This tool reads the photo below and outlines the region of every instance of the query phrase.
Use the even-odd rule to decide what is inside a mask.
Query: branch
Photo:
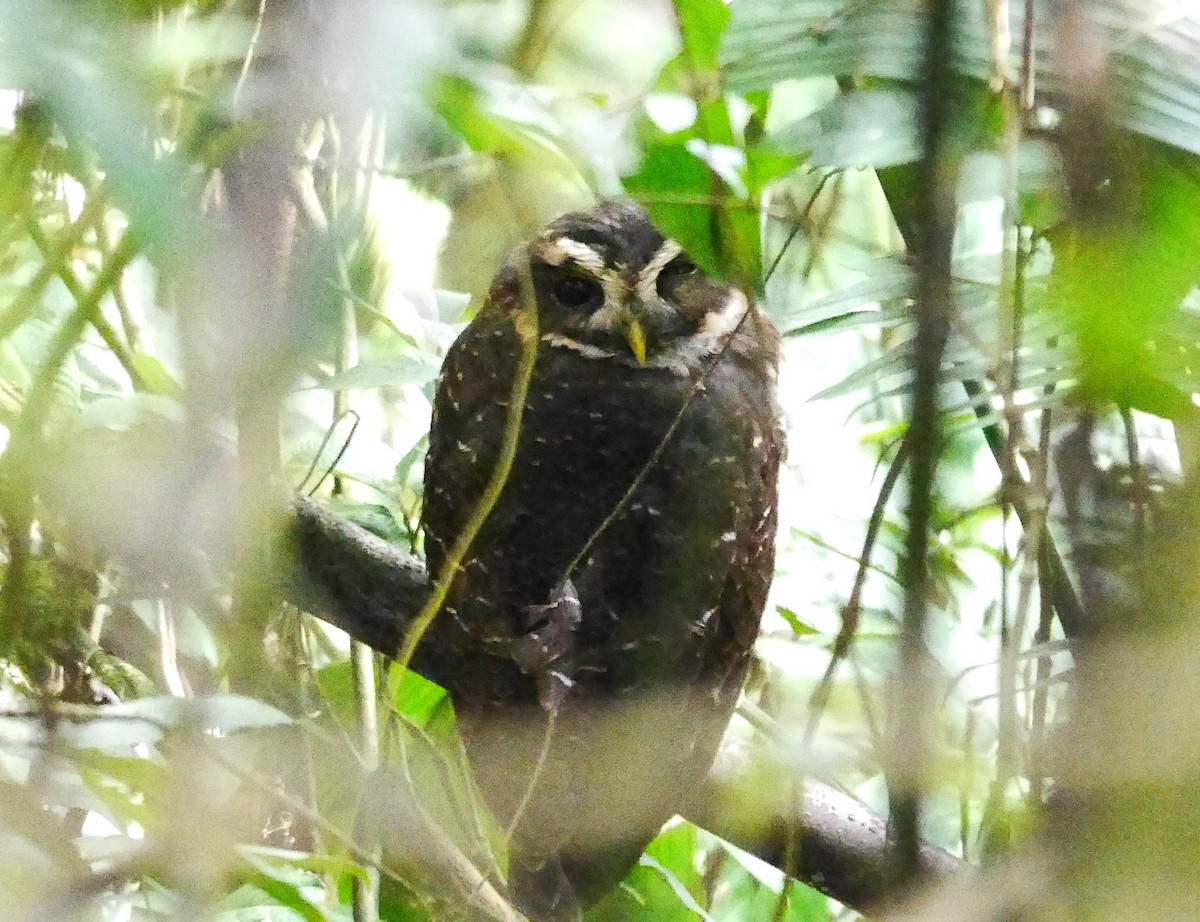
[[[408,624],[420,610],[431,588],[422,562],[306,498],[294,498],[286,528],[286,552],[292,559],[283,561],[281,591],[290,602],[347,632],[351,637],[389,656],[396,655]],[[428,675],[418,655],[413,665],[417,671]]]
[[[820,782],[808,782],[794,802],[765,803],[761,791],[781,786],[755,784],[744,776],[731,779],[713,776],[705,792],[687,812],[690,820],[781,869],[793,865],[797,879],[858,910],[879,905],[891,895],[886,871],[887,839],[885,818],[850,797]],[[285,535],[285,558],[280,561],[281,590],[288,600],[388,656],[396,654],[407,628],[424,603],[430,588],[422,562],[306,498],[296,497],[291,504]],[[927,876],[939,879],[969,866],[937,847],[921,844],[921,864]],[[412,668],[434,681],[454,674],[454,669],[438,669],[436,662],[423,659],[419,647]]]

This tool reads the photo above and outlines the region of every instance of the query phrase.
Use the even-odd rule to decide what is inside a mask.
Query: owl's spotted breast
[[[426,471],[426,544],[430,570],[437,573],[491,474],[500,446],[519,349],[513,322],[522,271],[533,277],[541,329],[599,351],[574,348],[542,336],[512,469],[497,504],[473,543],[429,638],[437,659],[464,671],[445,680],[461,692],[455,703],[480,790],[505,825],[526,802],[512,841],[510,881],[518,906],[535,919],[567,918],[617,883],[707,770],[744,678],[773,566],[776,476],[782,446],[774,394],[777,335],[741,295],[705,278],[689,286],[657,285],[657,277],[677,256],[636,207],[621,203],[561,219],[503,269],[484,308],[451,349],[440,378]],[[600,303],[572,312],[554,298],[561,272],[590,274],[603,293]],[[696,336],[733,302],[743,306],[737,325],[715,334],[713,348],[693,349]],[[546,270],[546,241],[567,237],[582,246]],[[530,664],[538,643],[546,648],[543,676]],[[642,356],[631,323],[647,328]],[[573,614],[559,627],[547,620],[563,610]],[[676,304],[690,289],[698,303]],[[641,303],[653,285],[658,303]],[[549,675],[554,723],[547,712]]]

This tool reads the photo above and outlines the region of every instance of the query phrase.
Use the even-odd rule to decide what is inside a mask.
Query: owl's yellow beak
[[[636,316],[630,316],[626,322],[625,331],[625,336],[630,348],[639,364],[645,364],[647,353],[647,343],[644,328],[640,319]]]

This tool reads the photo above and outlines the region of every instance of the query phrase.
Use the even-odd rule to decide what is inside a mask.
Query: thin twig
[[[545,769],[554,734],[557,715],[557,709],[549,711],[547,718],[547,725],[534,769],[522,795],[521,799],[508,824],[505,834],[505,842],[510,843],[526,811],[536,789],[537,783]]]
[[[1141,462],[1136,422],[1130,409],[1124,406],[1120,411],[1124,430],[1128,464],[1131,480],[1132,503],[1134,510],[1134,539],[1138,547],[1145,547],[1147,531],[1148,500],[1147,477],[1145,467]]]
[[[909,452],[910,440],[906,437],[902,442],[889,468],[874,505],[859,559],[859,564],[849,600],[842,610],[842,625],[832,647],[831,659],[809,702],[809,715],[802,741],[802,749],[807,750],[811,745],[830,697],[838,666],[850,653],[860,620],[862,596],[871,559],[883,522],[888,502],[903,470]]]
[[[122,366],[136,390],[145,390],[145,383],[136,367],[129,347],[121,341],[115,330],[105,317],[97,304],[87,319]],[[56,272],[78,305],[82,303],[87,294],[79,278],[70,266],[67,259],[62,259],[57,263]],[[51,245],[34,217],[30,215],[25,228],[48,264],[55,254]],[[115,279],[110,293],[115,294],[121,281],[119,276]],[[104,220],[102,214],[98,220]]]
[[[232,96],[235,107],[245,86],[262,30],[267,0],[260,0],[253,30],[250,37],[246,52]]]
[[[1034,108],[1036,99],[1036,43],[1035,20],[1035,0],[1024,0],[1021,87],[1020,95],[1023,109],[1027,112]]]
[[[1019,649],[1026,630],[1028,608],[1041,531],[1040,515],[1025,530],[1025,561],[1015,610],[1010,612],[1010,587],[1014,558],[1008,542],[1008,526],[1013,513],[1013,494],[1021,480],[1017,462],[1018,446],[1022,429],[1022,411],[1015,400],[1019,384],[1019,354],[1024,316],[1024,268],[1018,193],[1018,158],[1022,124],[1009,61],[1011,40],[1008,0],[990,0],[993,59],[991,84],[1002,112],[1001,156],[1003,167],[1002,211],[1000,225],[1002,240],[998,302],[999,307],[998,384],[1006,424],[1001,463],[1001,572],[999,608],[999,653],[997,670],[998,716],[997,770],[984,815],[996,815],[1002,809],[1008,786],[1017,773],[1019,724],[1017,713],[1016,689]]]
[[[159,663],[167,689],[171,695],[180,698],[190,697],[186,681],[179,667],[174,615],[171,607],[165,599],[159,598],[155,603],[158,624],[159,642]]]
[[[375,655],[369,646],[358,641],[351,641],[350,652],[357,727],[357,743],[367,772],[374,772],[380,765],[380,732],[377,703],[378,691],[375,668]],[[347,300],[342,303],[342,327],[335,360],[335,373],[342,374],[358,363],[358,332],[354,305]],[[351,882],[352,896],[352,911],[355,922],[376,922],[379,915],[378,875],[368,874],[366,878],[356,878]],[[353,413],[357,427],[358,416],[351,406],[352,389],[344,388],[334,392],[333,407],[334,421]],[[333,494],[339,496],[345,493],[345,484],[341,477],[334,475]],[[378,842],[371,842],[368,847],[372,854],[377,854]],[[349,437],[344,444],[349,445]]]
[[[1043,748],[1046,726],[1050,671],[1053,665],[1050,656],[1044,655],[1037,658],[1030,721],[1029,748],[1029,803],[1035,807],[1042,807],[1046,775],[1044,767]],[[1042,543],[1038,556],[1039,592],[1039,623],[1034,636],[1034,644],[1039,647],[1049,642],[1054,615],[1054,610],[1048,585],[1051,579],[1046,562],[1046,542]]]
[[[534,80],[536,73],[548,50],[556,32],[560,28],[565,17],[556,10],[560,0],[530,0],[528,12],[525,17],[524,28],[520,30],[518,41],[511,54],[511,65],[516,72],[529,80]]]
[[[6,339],[32,316],[39,304],[41,296],[50,280],[57,274],[61,265],[70,258],[72,250],[79,244],[83,234],[94,221],[95,214],[102,206],[101,196],[92,195],[87,197],[82,210],[76,221],[69,225],[44,255],[44,261],[30,281],[23,287],[5,313],[0,318],[0,341]]]
[[[337,426],[346,415],[354,418],[351,428],[334,458],[330,462],[321,476],[305,494],[312,497],[336,468],[347,451],[361,421],[361,417],[355,410],[347,410],[343,416],[336,417],[324,434],[321,442],[314,453],[310,465],[300,483],[296,488],[296,492],[301,492],[305,484],[312,475]]]
[[[963,769],[960,782],[959,825],[961,853],[964,861],[969,861],[970,823],[970,804],[975,772],[974,758],[975,754],[974,742],[976,717],[974,709],[968,709],[963,734]]]
[[[785,255],[799,233],[803,228],[818,198],[831,178],[842,173],[841,169],[837,169],[824,174],[819,180],[816,187],[809,197],[805,207],[792,224],[787,237],[764,276],[763,282],[764,286],[770,281]]]

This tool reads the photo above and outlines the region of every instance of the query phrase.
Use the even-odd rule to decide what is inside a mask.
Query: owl
[[[497,464],[522,347],[522,310],[534,299],[537,315],[536,356],[509,476],[453,580],[425,644],[454,703],[479,792],[509,837],[508,883],[514,904],[533,920],[571,920],[622,880],[666,820],[683,810],[707,774],[745,678],[773,570],[777,484],[783,442],[775,393],[779,336],[744,294],[707,276],[630,201],[610,201],[560,218],[507,258],[481,309],[448,352],[437,387],[425,476],[424,531],[428,568],[437,577]]]

